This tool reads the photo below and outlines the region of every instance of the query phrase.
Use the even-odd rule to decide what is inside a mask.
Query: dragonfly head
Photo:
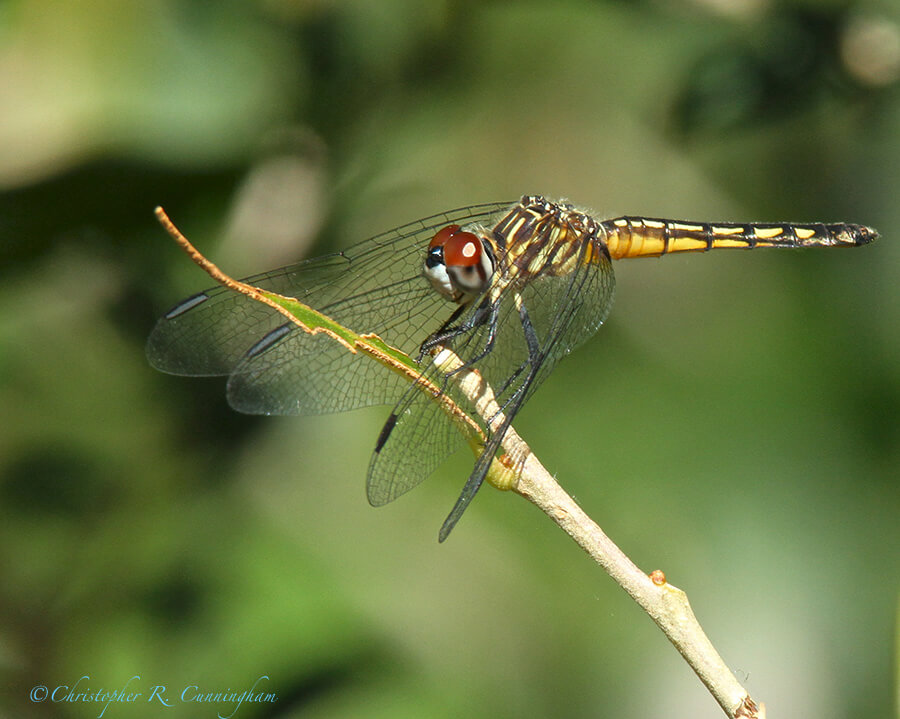
[[[423,275],[429,280],[436,291],[446,298],[459,304],[464,304],[481,295],[488,286],[493,275],[495,267],[494,254],[488,241],[469,231],[462,231],[459,225],[448,225],[437,232],[430,242],[423,269]]]

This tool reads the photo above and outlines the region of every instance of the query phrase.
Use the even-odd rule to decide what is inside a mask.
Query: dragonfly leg
[[[504,393],[508,387],[514,383],[526,368],[531,367],[534,372],[540,367],[543,360],[544,354],[540,348],[540,343],[526,308],[523,303],[519,303],[518,307],[520,319],[528,350],[528,356],[504,383],[497,392],[498,397]],[[505,412],[510,403],[514,402],[527,386],[530,386],[530,382],[525,382],[509,397],[504,400],[500,407],[500,412]]]
[[[431,335],[422,345],[420,349],[420,358],[427,352],[456,338],[484,324],[488,324],[488,335],[483,348],[476,356],[467,360],[458,368],[449,373],[448,377],[472,366],[486,356],[492,351],[496,337],[499,315],[499,300],[489,304],[486,299],[470,319],[457,326],[450,326],[452,322],[456,320],[465,306],[458,308],[448,320],[441,329]]]
[[[505,412],[505,416],[501,424],[490,437],[452,510],[445,520],[439,533],[439,541],[443,542],[455,526],[481,486],[507,431],[527,396],[527,392],[537,376],[540,365],[540,356],[539,343],[526,311],[524,315],[520,306],[520,317],[525,328],[527,324],[526,336],[531,335],[526,341],[529,347],[529,357],[517,370],[517,374],[528,368],[525,379],[513,395],[505,402],[501,411]],[[534,349],[537,355],[532,354]]]
[[[452,326],[467,307],[467,305],[460,305],[454,311],[447,320],[443,323],[439,329],[434,332],[422,342],[417,359],[419,363],[427,353],[435,347],[446,342],[446,340],[457,336],[461,331],[459,327]]]
[[[495,392],[498,397],[502,395],[520,376],[524,370],[530,365],[530,359],[525,359],[504,382],[501,386],[495,388]]]
[[[498,300],[489,305],[487,319],[482,321],[488,323],[488,336],[483,348],[480,353],[466,361],[459,367],[448,373],[448,377],[452,376],[474,365],[488,355],[492,350],[495,342],[499,317],[499,311],[500,301]]]
[[[525,337],[529,355],[528,362],[534,366],[539,365],[543,358],[543,354],[538,337],[524,303],[518,302],[518,308],[520,319]]]

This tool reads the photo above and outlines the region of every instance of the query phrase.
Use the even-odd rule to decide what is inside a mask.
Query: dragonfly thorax
[[[423,273],[436,291],[446,298],[462,305],[481,295],[489,284],[495,269],[494,253],[488,242],[474,233],[461,230],[459,225],[449,225],[437,232],[430,242],[423,268]]]

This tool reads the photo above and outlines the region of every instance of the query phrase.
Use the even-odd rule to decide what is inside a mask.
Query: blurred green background
[[[717,253],[618,263],[616,305],[604,329],[558,368],[515,422],[546,466],[643,570],[659,568],[688,593],[698,617],[737,676],[774,717],[883,717],[895,714],[900,487],[900,288],[895,228],[900,226],[900,8],[894,0],[807,2],[700,0],[693,2],[232,1],[6,0],[0,11],[0,717],[97,717],[103,704],[33,701],[37,685],[114,689],[128,683],[144,700],[107,708],[109,718],[229,716],[235,705],[181,703],[180,690],[244,691],[257,680],[278,702],[238,707],[234,717],[585,717],[719,717],[719,709],[672,647],[628,597],[545,518],[519,498],[485,488],[444,546],[435,537],[472,464],[462,453],[398,503],[374,511],[363,492],[367,462],[387,409],[311,418],[247,418],[227,408],[223,382],[156,374],[145,361],[143,344],[157,317],[179,299],[210,284],[154,223],[152,208],[159,203],[206,254],[235,276],[290,263],[443,209],[537,193],[569,199],[605,215],[638,214],[696,219],[852,221],[879,227],[882,240],[855,251]],[[145,702],[154,686],[165,686],[171,707]]]

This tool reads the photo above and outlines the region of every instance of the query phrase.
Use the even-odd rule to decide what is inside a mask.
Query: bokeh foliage
[[[433,2],[9,0],[0,4],[0,706],[0,717],[95,717],[98,705],[28,701],[32,686],[70,684],[88,674],[90,688],[117,688],[137,674],[139,687],[245,689],[263,674],[278,703],[240,707],[240,717],[645,716],[718,716],[712,700],[641,612],[542,517],[513,496],[484,489],[448,543],[438,547],[435,535],[471,465],[463,453],[396,505],[376,511],[365,504],[364,471],[386,409],[301,419],[244,417],[226,407],[222,381],[163,377],[146,366],[142,345],[157,315],[209,281],[178,252],[152,220],[160,203],[206,254],[235,276],[285,264],[443,209],[537,192],[593,207],[599,212],[703,219],[842,220],[876,225],[884,238],[857,251],[722,253],[618,264],[617,306],[597,337],[561,364],[519,417],[516,428],[591,514],[647,572],[658,567],[689,593],[696,612],[727,660],[776,717],[887,717],[893,709],[900,496],[900,288],[897,281],[900,171],[900,12],[886,2],[725,0],[688,2]],[[175,703],[166,709],[140,703],[111,707],[105,717],[213,717],[232,708]]]

